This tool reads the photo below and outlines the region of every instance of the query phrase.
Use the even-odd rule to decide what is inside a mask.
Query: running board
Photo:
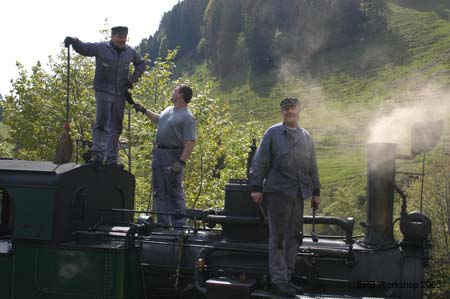
[[[385,299],[382,297],[361,297],[337,295],[312,294],[306,293],[302,295],[297,295],[294,297],[288,297],[276,295],[268,291],[264,290],[256,290],[251,293],[251,298],[254,299],[262,298],[279,299],[283,299],[287,298],[292,299],[292,298],[299,299]],[[394,298],[388,298],[391,299],[396,299]]]

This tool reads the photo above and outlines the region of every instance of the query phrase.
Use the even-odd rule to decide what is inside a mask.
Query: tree
[[[39,61],[33,68],[30,75],[19,62],[18,65],[19,77],[13,81],[12,94],[7,96],[4,105],[4,123],[11,128],[11,142],[15,145],[14,156],[19,159],[42,160],[52,160],[58,139],[57,137],[61,134],[65,120],[65,108],[66,90],[65,83],[67,72],[65,51],[61,51],[56,60],[50,59],[48,64],[50,71],[45,71]],[[73,139],[85,138],[89,136],[95,113],[95,97],[91,86],[93,78],[93,65],[89,59],[76,55],[72,59],[70,90],[70,110]]]
[[[12,153],[13,145],[8,142],[9,136],[9,130],[4,124],[0,122],[0,158],[8,158],[12,157]]]

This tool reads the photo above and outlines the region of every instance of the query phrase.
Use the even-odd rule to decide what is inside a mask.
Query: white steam
[[[415,125],[426,125],[440,121],[445,121],[450,119],[450,91],[446,90],[439,90],[430,86],[422,89],[416,92],[412,92],[400,97],[402,104],[398,105],[388,113],[383,111],[381,116],[377,117],[370,127],[369,143],[375,142],[386,143],[395,143],[408,148],[412,144],[411,135]],[[406,97],[410,98],[408,101],[402,100]]]

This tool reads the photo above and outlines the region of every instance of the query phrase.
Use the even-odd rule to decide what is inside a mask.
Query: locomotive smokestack
[[[368,160],[368,202],[366,226],[366,230],[364,239],[364,243],[368,246],[378,248],[384,248],[392,246],[395,242],[393,235],[392,225],[393,219],[393,209],[394,189],[396,165],[396,144],[390,143],[372,143],[367,146]]]

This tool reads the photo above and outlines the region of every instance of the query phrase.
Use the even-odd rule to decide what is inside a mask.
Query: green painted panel
[[[130,282],[127,276],[130,268],[128,264],[130,260],[125,251],[111,250],[75,250],[52,248],[22,248],[16,248],[15,295],[13,298],[25,298],[29,299],[38,298],[54,299],[59,298],[73,299],[78,298],[100,298],[104,299],[135,298],[136,291],[125,284]],[[23,288],[17,286],[28,286]],[[136,282],[131,282],[134,286]]]
[[[20,239],[52,240],[53,235],[53,225],[54,203],[54,190],[48,189],[24,188],[15,187],[7,189],[10,193],[14,206],[14,237]]]
[[[12,257],[7,255],[0,255],[0,297],[3,298],[9,298],[11,297],[12,273]]]
[[[140,255],[140,251],[136,249],[136,250],[128,252],[127,261],[127,265],[126,274],[124,278],[125,282],[126,289],[126,293],[129,298],[143,298],[143,289],[141,273]]]

